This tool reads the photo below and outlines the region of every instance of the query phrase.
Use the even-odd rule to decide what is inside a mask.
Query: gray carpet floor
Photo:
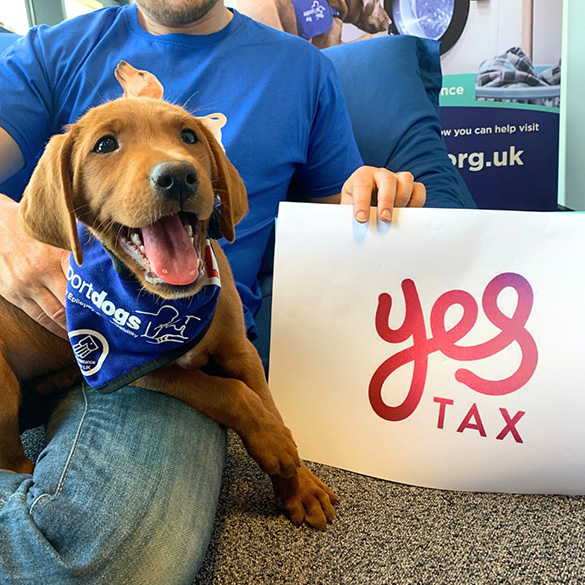
[[[316,464],[308,464],[340,497],[336,521],[324,534],[306,527],[295,528],[280,511],[269,481],[245,452],[238,437],[230,432],[227,462],[211,544],[194,585],[238,585],[257,584],[286,585],[361,585],[574,584],[585,583],[585,497],[485,494],[451,492],[413,487],[367,477]],[[38,437],[34,431],[24,437],[29,453],[33,455]]]
[[[487,494],[451,492],[413,487],[367,477],[316,464],[308,465],[340,496],[336,522],[323,534],[307,527],[295,528],[279,510],[269,482],[246,454],[238,438],[230,432],[228,458],[215,526],[209,551],[196,581],[196,585],[291,584],[356,584],[373,585],[404,584],[556,584],[585,583],[585,499],[579,497]]]

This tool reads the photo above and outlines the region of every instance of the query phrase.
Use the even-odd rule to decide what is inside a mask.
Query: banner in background
[[[459,24],[457,33],[442,50],[443,87],[440,100],[443,134],[452,161],[461,173],[480,208],[531,210],[557,210],[561,35],[562,0],[447,0],[453,11],[452,25]],[[403,1],[393,0],[393,4],[417,4],[414,0]]]
[[[275,260],[270,385],[276,402],[305,459],[407,484],[447,489],[504,492],[585,494],[585,441],[583,376],[580,370],[583,353],[585,270],[579,270],[581,250],[585,248],[585,214],[471,210],[395,209],[392,225],[377,224],[374,216],[366,226],[354,222],[351,207],[286,203],[280,206]]]
[[[460,172],[480,209],[556,210],[557,203],[562,0],[233,0],[229,3],[240,11],[268,25],[305,38],[320,48],[388,34],[403,34],[435,39],[441,42],[441,62],[445,84],[440,99],[443,134],[452,162]]]

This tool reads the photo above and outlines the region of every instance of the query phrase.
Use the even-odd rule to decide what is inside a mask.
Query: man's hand
[[[415,182],[412,174],[406,171],[394,173],[384,168],[378,168],[367,166],[362,166],[354,172],[344,184],[341,193],[340,204],[353,204],[355,220],[364,223],[370,218],[370,206],[376,206],[378,217],[384,221],[391,222],[393,207],[422,207],[426,199],[426,189],[422,183]]]
[[[18,204],[4,196],[0,196],[0,295],[21,309],[33,319],[61,338],[67,339],[65,311],[66,277],[69,259],[69,252],[39,242],[31,238],[22,230],[18,217]]]

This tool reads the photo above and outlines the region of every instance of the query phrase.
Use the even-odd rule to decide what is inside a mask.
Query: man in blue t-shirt
[[[394,206],[423,206],[426,191],[409,173],[362,167],[333,65],[309,43],[261,25],[225,7],[222,0],[137,0],[136,5],[107,8],[52,27],[34,28],[0,59],[0,182],[20,171],[25,180],[50,136],[77,119],[91,107],[123,94],[113,72],[120,59],[156,74],[165,88],[165,98],[203,115],[219,112],[228,119],[221,133],[226,152],[244,179],[249,195],[250,212],[237,228],[236,242],[226,248],[246,311],[248,330],[253,333],[253,314],[261,302],[257,276],[279,203],[292,183],[311,201],[352,203],[357,221],[367,221],[372,194],[376,193],[379,217],[388,220]],[[190,583],[200,566],[210,535],[219,490],[225,447],[225,432],[216,423],[174,399],[130,386],[108,396],[78,387],[61,400],[50,417],[47,430],[48,445],[31,476],[0,471],[0,583],[17,583]],[[0,195],[0,294],[56,334],[66,339],[64,302],[68,253],[31,240],[21,230],[16,219],[20,187],[17,180],[5,185],[10,198]]]

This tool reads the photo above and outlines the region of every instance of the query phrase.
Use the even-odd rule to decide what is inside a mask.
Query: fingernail
[[[385,221],[390,222],[392,218],[391,212],[387,209],[385,209],[381,211],[381,218]]]
[[[357,221],[364,223],[367,219],[367,215],[365,211],[359,211],[356,216]]]

